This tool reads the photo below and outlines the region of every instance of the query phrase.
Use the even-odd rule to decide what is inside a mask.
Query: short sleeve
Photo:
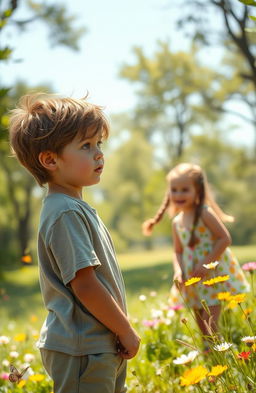
[[[100,265],[100,263],[94,250],[91,238],[89,225],[85,217],[83,217],[77,212],[73,211],[69,211],[63,213],[54,224],[51,229],[51,232],[49,240],[49,247],[59,270],[64,284],[67,285],[75,276],[77,271],[83,268],[93,266],[91,267],[96,267]]]

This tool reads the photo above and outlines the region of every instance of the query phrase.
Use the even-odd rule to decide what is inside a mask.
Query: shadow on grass
[[[3,281],[0,285],[1,288],[4,289],[5,293],[8,297],[6,301],[1,300],[1,311],[4,311],[7,317],[11,319],[20,319],[18,318],[26,319],[27,316],[38,313],[38,310],[41,310],[43,306],[43,302],[41,296],[39,284],[36,280],[33,284],[28,285],[15,283],[8,281]]]
[[[122,271],[123,275],[127,292],[130,294],[138,293],[143,290],[156,291],[167,290],[170,288],[172,277],[172,267],[168,264],[164,263],[153,266],[141,268],[136,268]]]
[[[8,318],[17,320],[21,318],[25,319],[33,314],[37,314],[44,308],[38,281],[36,280],[29,284],[25,284],[9,281],[2,281],[1,279],[0,287],[4,289],[9,298],[8,300],[4,301],[0,300],[2,304],[1,308],[0,317],[4,316]],[[151,291],[156,290],[154,291],[169,290],[172,276],[171,265],[164,263],[158,265],[141,268],[135,268],[123,271],[123,275],[128,296],[131,296],[140,294],[142,290]]]

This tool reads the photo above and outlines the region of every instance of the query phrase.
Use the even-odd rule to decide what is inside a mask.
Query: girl
[[[150,235],[155,224],[159,222],[167,208],[169,208],[171,217],[175,216],[172,225],[174,249],[173,265],[174,269],[174,281],[178,284],[189,307],[193,308],[196,320],[203,336],[208,336],[209,332],[206,327],[204,321],[209,324],[213,332],[217,332],[218,321],[221,309],[220,302],[217,297],[218,292],[230,292],[230,294],[249,292],[249,285],[237,261],[229,248],[231,241],[230,235],[222,221],[234,221],[233,217],[226,215],[214,200],[210,192],[206,176],[198,165],[183,163],[173,168],[167,176],[168,189],[162,205],[154,218],[147,220],[143,225],[143,231],[144,235]],[[229,275],[229,280],[218,284],[208,286],[203,284],[208,279],[222,275]],[[199,277],[203,280],[197,284],[187,286],[183,285],[191,277]],[[206,300],[211,316],[206,312],[201,303],[202,299]],[[203,267],[217,260],[215,269],[209,269],[212,265]]]

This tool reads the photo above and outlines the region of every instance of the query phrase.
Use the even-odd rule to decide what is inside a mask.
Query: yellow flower
[[[253,311],[252,308],[248,308],[246,309],[245,309],[242,317],[244,318],[242,319],[246,319],[251,312]]]
[[[221,292],[217,294],[218,301],[219,300],[229,300],[230,294],[230,292]]]
[[[227,308],[232,309],[233,309],[239,304],[235,301],[233,300],[228,303]]]
[[[19,334],[18,334],[14,336],[14,340],[18,342],[22,342],[26,340],[26,334],[22,333],[21,333]]]
[[[26,382],[25,380],[21,380],[17,385],[19,388],[23,388],[25,386]]]
[[[230,296],[228,300],[233,301],[237,302],[235,303],[240,303],[244,301],[246,297],[246,294],[244,293],[240,294],[238,294],[236,295]]]
[[[34,375],[30,375],[28,379],[31,381],[38,382],[40,382],[45,379],[45,375],[41,374],[32,374]]]
[[[218,366],[213,366],[211,371],[208,374],[208,376],[217,376],[223,373],[228,367],[229,366],[216,365]]]
[[[189,286],[198,282],[201,280],[201,277],[193,277],[191,278],[185,282],[185,286]]]
[[[220,282],[226,281],[231,277],[228,275],[224,275],[226,276],[218,276],[211,279],[203,282],[203,284],[208,286],[213,285]]]
[[[208,371],[205,367],[201,366],[197,366],[197,367],[188,370],[181,376],[181,380],[180,385],[183,386],[189,386],[197,383],[204,379],[208,373]]]

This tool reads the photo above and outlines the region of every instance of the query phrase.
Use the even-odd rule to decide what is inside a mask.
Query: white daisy
[[[216,351],[225,351],[229,349],[233,344],[231,343],[224,342],[220,344],[213,347]]]
[[[199,353],[198,351],[190,351],[187,355],[183,354],[179,357],[173,360],[173,363],[179,365],[185,364],[190,362],[194,360]]]
[[[241,341],[249,344],[253,344],[256,340],[256,336],[246,336],[242,338]]]
[[[216,267],[219,263],[218,261],[214,261],[216,262],[212,262],[208,264],[203,264],[203,266],[207,269],[215,269]]]
[[[9,337],[5,336],[0,336],[0,345],[3,344],[8,344],[10,341]]]

